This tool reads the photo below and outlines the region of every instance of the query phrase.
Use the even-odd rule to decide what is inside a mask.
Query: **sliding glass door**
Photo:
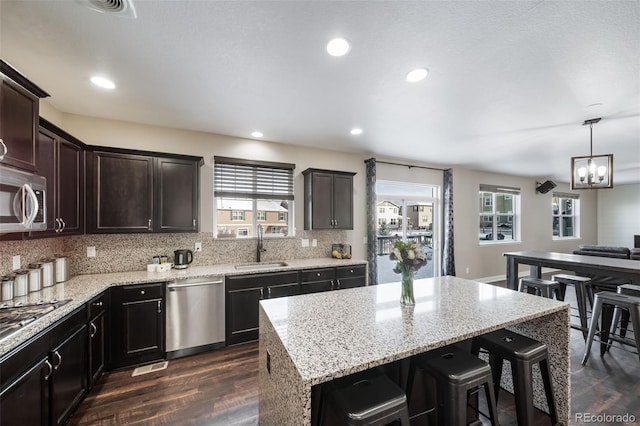
[[[399,276],[393,272],[395,262],[390,260],[389,255],[394,243],[399,240],[414,241],[421,244],[428,260],[427,264],[416,273],[416,278],[425,278],[439,275],[440,267],[440,210],[439,206],[440,192],[440,187],[436,186],[402,182],[384,181],[377,181],[376,186],[376,214],[377,228],[376,251],[378,255],[377,264],[377,276],[379,284],[401,280]]]

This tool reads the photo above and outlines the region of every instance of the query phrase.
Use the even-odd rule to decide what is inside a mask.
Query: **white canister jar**
[[[56,282],[55,263],[55,259],[51,258],[41,260],[42,266],[42,284],[43,288],[49,287],[53,286]]]
[[[11,274],[2,277],[0,291],[1,289],[1,301],[4,302],[10,301],[13,299],[14,289],[14,281],[15,275]]]
[[[28,292],[28,287],[29,271],[25,269],[14,270],[15,277],[14,280],[14,297],[25,296]]]
[[[29,269],[29,292],[36,292],[42,290],[42,265],[39,263],[33,263],[28,265]]]

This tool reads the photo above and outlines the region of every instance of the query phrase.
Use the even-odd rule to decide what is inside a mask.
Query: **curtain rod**
[[[380,161],[373,159],[376,163],[392,165],[407,167],[410,169],[413,168],[427,169],[429,170],[444,171],[448,169],[437,168],[424,166],[419,166],[407,164],[398,163],[392,162]]]

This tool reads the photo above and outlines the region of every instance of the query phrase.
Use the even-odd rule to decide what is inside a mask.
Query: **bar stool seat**
[[[553,298],[552,295],[554,291],[558,300],[563,300],[562,296],[560,292],[560,286],[559,282],[536,278],[529,277],[520,279],[518,289],[519,292],[528,292],[529,288],[534,289],[534,294],[548,298]]]
[[[589,284],[591,280],[590,278],[581,276],[564,274],[557,274],[552,276],[552,281],[558,282],[560,285],[561,300],[564,300],[566,292],[566,286],[571,285],[575,287],[580,323],[580,328],[583,334],[585,341],[588,333],[588,324],[586,302],[587,302],[588,292],[592,290]],[[592,295],[588,300],[592,300]]]
[[[640,297],[604,291],[595,294],[594,305],[582,363],[583,367],[587,363],[598,324],[598,320],[602,315],[600,333],[601,348],[600,352],[602,357],[608,348],[609,337],[613,316],[613,309],[617,309],[623,308],[629,311],[634,330],[635,344],[640,358]]]
[[[406,395],[394,382],[377,369],[371,369],[348,376],[336,379],[323,385],[321,409],[319,424],[324,425],[325,410],[331,408],[338,417],[342,425],[357,426],[365,425],[370,426],[382,426],[397,420],[404,426],[410,425]]]
[[[437,414],[438,424],[444,426],[462,426],[467,424],[467,409],[469,392],[483,385],[485,392],[486,398],[489,409],[491,424],[497,426],[498,424],[496,403],[494,393],[491,368],[486,362],[456,347],[450,346],[415,356],[411,358],[407,386],[407,397],[410,398],[417,367],[422,369],[436,380],[437,392]]]
[[[630,317],[630,312],[626,310],[615,309],[614,314],[611,333],[614,333],[617,328],[620,317],[622,317],[622,322],[620,326],[620,335],[623,339],[626,335],[626,333]],[[626,284],[618,286],[617,293],[634,296],[636,297],[640,297],[640,285]]]
[[[476,355],[484,348],[488,353],[492,371],[496,398],[498,400],[503,364],[503,360],[509,360],[512,371],[517,420],[519,426],[526,426],[533,425],[533,392],[532,369],[533,364],[539,363],[540,370],[543,382],[552,425],[556,424],[558,420],[551,378],[548,363],[548,351],[546,345],[535,340],[508,330],[504,329],[474,337],[472,345],[472,353]]]

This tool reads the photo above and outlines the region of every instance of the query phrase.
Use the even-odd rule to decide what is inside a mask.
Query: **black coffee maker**
[[[174,267],[177,269],[183,269],[188,267],[188,265],[192,263],[193,259],[193,251],[186,249],[182,249],[174,251]]]

